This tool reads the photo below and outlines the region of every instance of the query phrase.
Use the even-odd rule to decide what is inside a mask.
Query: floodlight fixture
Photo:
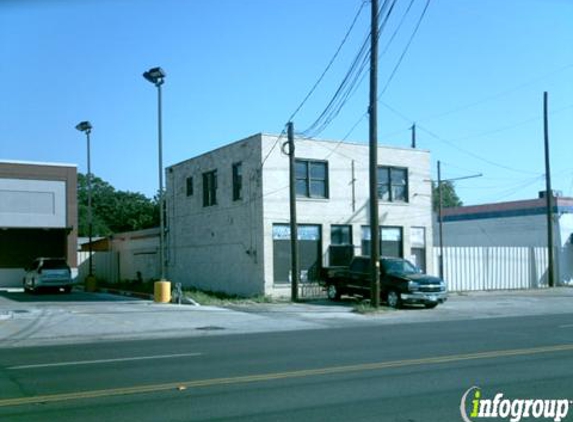
[[[92,126],[90,122],[88,121],[83,121],[81,122],[75,126],[76,129],[83,132],[87,132],[87,133],[91,132]]]
[[[162,84],[166,75],[164,71],[161,67],[155,67],[143,73],[143,77],[150,82],[158,86]]]

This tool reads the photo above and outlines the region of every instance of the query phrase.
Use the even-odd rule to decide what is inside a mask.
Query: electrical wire
[[[429,116],[420,120],[420,121],[425,122],[457,113],[476,106],[511,94],[515,92],[533,85],[538,82],[554,75],[573,68],[573,63],[572,63],[552,71],[546,74],[536,77],[517,85],[472,102],[454,108],[444,112]]]
[[[269,157],[273,151],[279,143],[286,133],[286,126],[282,131],[277,138],[277,139],[262,161],[260,166],[261,170],[263,168],[266,161]]]
[[[451,147],[463,153],[490,165],[514,172],[526,174],[536,174],[535,172],[519,169],[513,168],[503,164],[499,163],[493,161],[483,157],[468,150],[460,147],[453,142],[445,139],[437,135],[428,129],[421,125],[417,124],[417,127],[430,136],[435,139],[450,146]]]
[[[369,43],[371,36],[369,32],[351,65],[328,104],[313,123],[305,130],[300,133],[306,137],[314,137],[323,132],[338,115],[354,92],[368,64],[370,53]],[[377,14],[385,14],[385,16],[378,29],[377,36],[379,37],[382,31],[379,28],[384,28],[388,21],[393,11],[397,0],[385,0]]]
[[[503,168],[503,169],[519,173],[528,174],[537,174],[537,173],[529,171],[513,168],[500,163],[495,162],[491,160],[485,158],[471,151],[456,145],[453,141],[444,139],[430,130],[424,126],[417,123],[416,126],[424,132],[433,138],[441,142],[446,144],[455,149],[463,153],[481,161],[496,167]],[[398,116],[406,121],[411,122],[414,121],[388,104],[382,101],[380,101],[381,104]]]
[[[298,113],[322,81],[326,74],[333,64],[345,44],[357,21],[367,1],[362,1],[362,2],[350,26],[338,47],[333,56],[320,76],[308,93],[296,109],[291,115],[287,121],[292,121],[293,119]]]
[[[378,100],[384,94],[395,76],[403,60],[409,49],[411,44],[419,29],[429,7],[431,0],[427,0],[424,8],[408,41],[401,55],[390,76],[388,79],[386,84],[378,96]]]
[[[418,31],[429,7],[431,0],[427,0],[424,8],[408,41],[390,75],[384,87],[378,95],[378,100],[380,100],[381,96],[385,93],[394,78]],[[347,133],[343,136],[342,141],[346,140],[353,133],[356,128],[368,114],[368,110],[359,117],[359,118]],[[392,36],[384,51],[384,54],[388,49],[391,43],[405,19],[414,1],[412,1],[406,10],[396,30]]]

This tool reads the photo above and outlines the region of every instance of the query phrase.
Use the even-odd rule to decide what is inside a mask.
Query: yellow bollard
[[[154,283],[154,302],[161,303],[169,303],[171,300],[171,282],[163,280],[162,281],[158,281]]]

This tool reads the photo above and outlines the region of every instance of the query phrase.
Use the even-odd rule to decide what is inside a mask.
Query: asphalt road
[[[276,421],[398,421],[402,422],[459,421],[461,396],[472,386],[480,386],[483,398],[493,398],[497,392],[508,398],[563,399],[573,400],[573,314],[561,315],[405,324],[401,325],[197,337],[173,340],[156,340],[24,348],[0,349],[0,421]],[[570,415],[566,420],[573,420],[572,403]]]

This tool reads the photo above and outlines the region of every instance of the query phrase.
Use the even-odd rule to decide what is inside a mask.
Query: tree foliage
[[[92,236],[106,236],[116,233],[155,227],[159,226],[159,207],[157,199],[150,199],[140,193],[117,190],[107,182],[96,176],[92,176]],[[86,175],[78,173],[78,224],[80,236],[88,236],[88,188]]]
[[[458,207],[463,205],[463,203],[455,191],[455,187],[453,181],[442,181],[442,208]],[[438,211],[439,201],[439,191],[437,183],[432,183],[432,195],[433,209],[436,213]]]

